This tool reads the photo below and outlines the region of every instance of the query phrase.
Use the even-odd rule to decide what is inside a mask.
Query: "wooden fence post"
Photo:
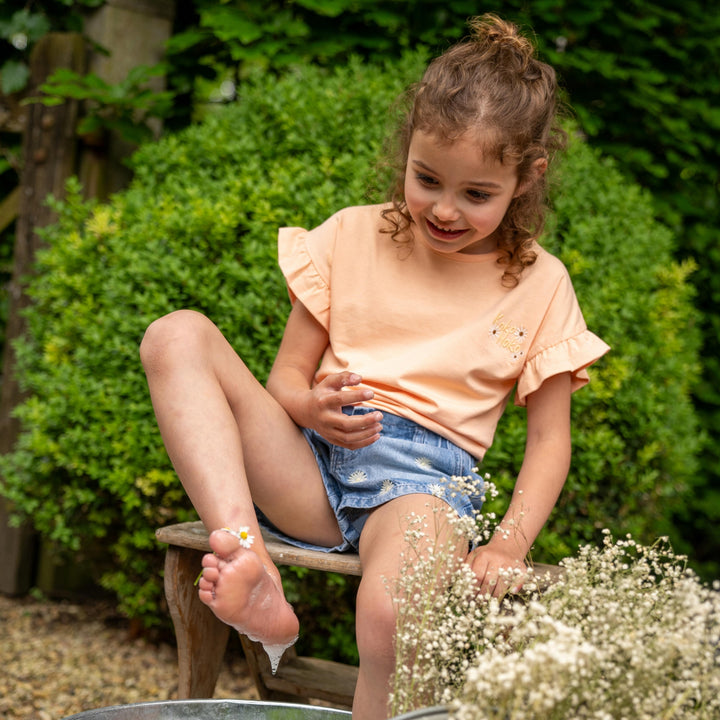
[[[90,55],[88,71],[96,74],[108,83],[118,83],[124,80],[130,70],[139,65],[155,65],[163,59],[165,44],[171,35],[175,10],[175,0],[106,0],[104,4],[89,16],[85,24],[85,33],[91,40],[107,50],[109,55],[94,53]],[[117,132],[109,132],[98,145],[87,144],[80,158],[81,164],[78,173],[87,197],[103,199],[125,187],[131,179],[131,172],[124,161],[136,149],[135,145],[119,136]],[[165,78],[159,76],[152,79],[148,85],[154,90],[159,91],[165,88]],[[161,125],[156,118],[152,129],[159,132]]]
[[[10,304],[3,357],[3,375],[0,396],[0,453],[6,453],[13,448],[18,434],[18,423],[11,413],[23,397],[14,375],[15,359],[12,343],[23,333],[24,325],[20,312],[26,303],[21,284],[22,278],[30,272],[35,253],[41,243],[36,230],[49,224],[55,218],[45,202],[48,193],[62,198],[66,179],[75,171],[77,151],[76,127],[79,104],[73,100],[53,107],[33,103],[28,110],[28,119],[23,138],[23,166],[21,175],[12,278],[9,285]],[[17,594],[27,591],[31,579],[32,563],[31,545],[32,535],[28,528],[8,528],[8,506],[3,500],[0,504],[0,593]],[[56,69],[64,67],[83,73],[86,66],[85,43],[81,35],[72,33],[51,33],[41,38],[31,56],[31,86],[36,89]]]
[[[131,177],[122,160],[135,148],[112,135],[108,147],[95,147],[77,142],[76,127],[80,109],[75,101],[53,107],[34,104],[28,107],[23,137],[23,167],[17,201],[13,196],[0,205],[0,221],[12,222],[17,207],[16,237],[12,279],[9,286],[10,304],[2,371],[3,375],[0,393],[0,453],[5,454],[14,447],[19,431],[18,423],[11,413],[23,398],[14,376],[15,362],[12,341],[22,334],[24,327],[20,312],[25,303],[20,279],[29,272],[40,241],[35,230],[51,223],[55,218],[44,202],[48,194],[63,198],[65,181],[71,174],[78,174],[87,197],[103,198],[125,186]],[[131,68],[139,64],[153,65],[161,59],[165,43],[172,31],[176,0],[108,0],[86,19],[86,35],[110,52],[110,56],[89,53],[81,35],[52,33],[42,38],[34,49],[31,60],[31,94],[58,68],[65,67],[82,74],[90,70],[109,82],[120,82]],[[41,554],[39,575],[34,565],[33,534],[29,528],[8,528],[9,506],[0,496],[0,593],[23,594],[44,574]],[[164,80],[156,77],[157,89],[162,87]]]

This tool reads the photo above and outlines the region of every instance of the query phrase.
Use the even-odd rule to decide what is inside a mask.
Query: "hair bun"
[[[487,60],[494,58],[499,68],[505,68],[523,75],[530,80],[539,75],[538,69],[532,67],[535,59],[535,48],[527,38],[521,35],[516,25],[503,20],[496,15],[488,13],[482,16],[472,18],[467,22],[471,32],[470,39],[475,45],[479,53]]]

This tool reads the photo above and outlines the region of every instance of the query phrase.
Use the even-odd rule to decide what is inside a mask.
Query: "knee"
[[[209,319],[200,313],[190,310],[179,310],[170,313],[152,322],[146,330],[140,344],[139,351],[141,361],[146,371],[152,371],[163,366],[174,358],[187,358],[187,354],[195,347],[203,347],[203,339],[210,327],[214,327]]]

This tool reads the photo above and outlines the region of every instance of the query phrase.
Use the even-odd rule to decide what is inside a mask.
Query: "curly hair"
[[[534,162],[541,158],[550,161],[556,152],[564,147],[566,137],[558,122],[559,101],[556,76],[552,67],[537,59],[534,45],[513,25],[491,13],[469,20],[470,37],[452,47],[429,64],[420,82],[409,88],[406,98],[408,109],[398,131],[394,179],[390,189],[391,206],[382,214],[391,224],[390,234],[396,242],[410,243],[412,221],[404,201],[404,182],[410,142],[416,130],[426,132],[443,142],[451,142],[471,131],[476,131],[483,154],[502,163],[516,165],[519,185],[530,178]],[[532,264],[536,258],[531,245],[543,230],[546,210],[547,180],[544,174],[529,185],[526,191],[512,200],[498,231],[499,264],[506,266],[502,284],[515,286],[524,268]]]

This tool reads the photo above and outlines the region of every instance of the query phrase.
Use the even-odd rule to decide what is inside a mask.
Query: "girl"
[[[563,135],[556,125],[557,92],[554,71],[536,59],[531,45],[513,26],[491,15],[471,21],[472,37],[434,60],[415,89],[402,132],[397,180],[389,204],[343,209],[316,229],[284,228],[279,233],[279,259],[294,304],[266,389],[259,384],[213,324],[201,314],[180,310],[152,323],[142,341],[141,354],[162,436],[177,473],[209,532],[213,554],[205,556],[199,595],[220,619],[278,652],[296,640],[299,622],[284,597],[278,573],[262,544],[260,522],[297,545],[333,550],[358,548],[363,568],[356,613],[360,670],[352,716],[357,720],[387,718],[388,681],[394,668],[395,615],[385,581],[397,576],[405,541],[401,519],[450,506],[461,516],[473,513],[472,498],[444,496],[438,484],[442,477],[467,476],[490,445],[496,425],[515,384],[515,403],[527,405],[528,433],[525,456],[509,509],[500,527],[507,528],[468,556],[482,592],[500,593],[499,569],[520,567],[563,487],[570,461],[570,395],[588,380],[585,368],[608,350],[586,327],[565,268],[534,241],[542,229],[547,166]]]

